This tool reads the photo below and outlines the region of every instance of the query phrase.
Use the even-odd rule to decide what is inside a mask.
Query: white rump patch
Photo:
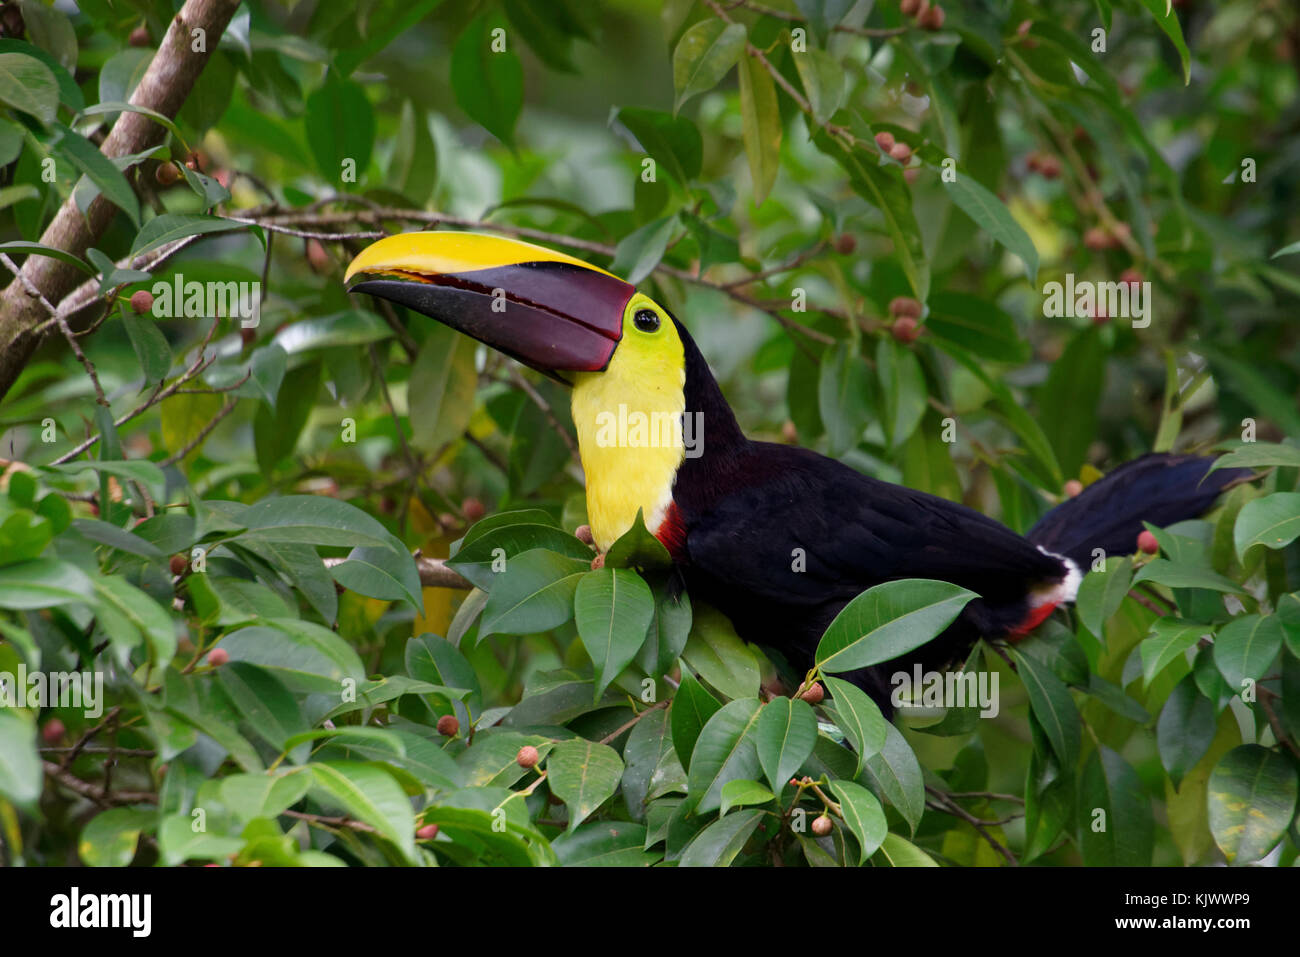
[[[1069,558],[1049,551],[1041,546],[1037,546],[1038,550],[1044,554],[1061,560],[1066,566],[1066,575],[1059,583],[1034,590],[1030,596],[1031,609],[1046,604],[1057,604],[1074,601],[1076,597],[1083,576],[1077,564]]]

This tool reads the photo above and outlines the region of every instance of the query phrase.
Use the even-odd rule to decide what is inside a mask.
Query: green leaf
[[[434,454],[464,433],[474,412],[477,377],[475,366],[476,341],[446,326],[434,324],[426,337],[412,367],[408,392],[409,413],[411,424],[420,423],[419,427],[413,427],[410,442],[414,447]]]
[[[287,750],[286,743],[290,738],[307,730],[308,725],[291,693],[270,671],[251,664],[232,661],[217,671],[221,687],[242,717],[257,735],[278,750]],[[293,758],[298,764],[304,761],[309,753],[301,748]]]
[[[119,313],[146,382],[151,383],[159,382],[167,376],[172,364],[172,353],[166,338],[151,319],[136,314],[130,310],[123,308]]]
[[[456,845],[465,847],[475,861],[482,855],[487,863],[521,867],[553,865],[558,862],[550,845],[520,813],[509,813],[512,808],[522,808],[522,802],[506,800],[499,808],[507,812],[503,816],[494,808],[434,806],[425,809],[422,819],[426,824],[438,824],[441,834],[449,838]],[[461,799],[472,800],[478,795],[473,791],[468,790],[452,796],[449,800]]]
[[[1022,404],[1000,380],[989,375],[974,358],[958,347],[936,339],[935,345],[953,358],[994,395],[993,414],[1003,425],[1018,435],[1035,460],[1026,464],[1042,487],[1057,491],[1062,486],[1064,479],[1053,448],[1042,428],[1025,410]]]
[[[684,769],[689,769],[692,754],[703,727],[721,709],[721,705],[700,683],[690,671],[683,669],[681,682],[672,700],[670,711],[670,725],[673,745]]]
[[[335,762],[317,762],[310,765],[314,780],[313,790],[325,800],[335,804],[355,818],[371,826],[396,846],[407,859],[414,861],[416,857],[414,842],[415,821],[410,802],[395,778],[385,771],[366,764],[339,761]]]
[[[245,509],[239,518],[245,529],[235,540],[246,539],[258,542],[276,542],[336,546],[391,546],[395,539],[379,522],[358,508],[340,500],[325,496],[289,495],[263,500]]]
[[[891,832],[883,839],[878,855],[889,867],[937,867],[938,865],[929,855],[905,839]]]
[[[1151,864],[1154,836],[1154,822],[1150,801],[1137,774],[1120,755],[1101,744],[1086,761],[1079,780],[1078,803],[1078,840],[1085,866],[1147,866]]]
[[[882,338],[877,342],[876,369],[880,383],[883,408],[881,422],[890,445],[895,448],[903,444],[917,428],[927,409],[927,389],[920,363],[915,353],[890,338]]]
[[[644,641],[654,613],[654,597],[645,582],[634,571],[604,567],[581,577],[574,596],[574,617],[579,636],[595,667],[595,699],[599,700],[605,689],[633,659]]]
[[[774,794],[756,781],[744,779],[734,779],[725,784],[721,793],[720,816],[725,816],[728,810],[737,807],[765,804],[774,800]]]
[[[247,225],[218,217],[202,215],[180,214],[161,214],[146,223],[134,240],[130,254],[132,258],[150,250],[189,236],[246,229]]]
[[[1149,581],[1174,588],[1201,588],[1230,593],[1242,593],[1242,586],[1207,568],[1192,565],[1178,564],[1167,559],[1157,558],[1148,562],[1139,569],[1132,581],[1133,586],[1144,581]]]
[[[1185,85],[1190,83],[1190,53],[1185,41],[1177,14],[1169,0],[1141,0],[1144,5],[1173,44],[1179,55],[1183,69]]]
[[[695,123],[688,118],[650,109],[625,107],[618,111],[617,120],[636,138],[643,150],[670,174],[681,186],[688,186],[691,180],[700,174],[703,152],[702,138]]]
[[[103,811],[90,820],[83,829],[77,845],[78,853],[83,863],[92,867],[124,867],[130,864],[135,855],[141,833],[152,830],[156,825],[158,816],[155,810],[130,807],[120,807]]]
[[[592,556],[591,548],[574,537],[551,524],[530,523],[504,524],[491,527],[471,540],[469,535],[447,564],[475,585],[489,591],[494,589],[498,581],[509,575],[512,561],[530,550],[543,550],[578,562],[585,560],[588,567]]]
[[[1031,708],[1044,730],[1062,767],[1072,768],[1078,759],[1081,745],[1081,719],[1067,686],[1037,659],[1013,649],[1011,653],[1018,667],[1018,672],[1028,694]]]
[[[1035,283],[1039,262],[1039,256],[1033,241],[998,197],[978,182],[974,176],[966,173],[960,174],[950,181],[946,178],[942,179],[943,184],[953,202],[968,216],[997,242],[1022,261],[1031,284]]]
[[[52,71],[41,60],[23,53],[1,52],[0,57],[0,103],[30,114],[47,126],[54,122],[59,101],[59,86]]]
[[[303,798],[312,785],[312,773],[302,770],[294,770],[286,773],[246,774],[233,774],[221,779],[219,787],[222,803],[244,821],[262,817],[274,818]]]
[[[211,422],[224,404],[220,395],[193,392],[171,396],[161,404],[161,431],[164,446],[169,453],[178,454],[189,447],[202,433],[203,428]],[[181,458],[183,463],[193,462],[204,441],[200,441]]]
[[[744,53],[747,40],[746,27],[737,23],[725,24],[719,19],[710,17],[695,24],[682,35],[673,53],[673,76],[676,93],[674,112],[679,111],[682,105],[692,97],[715,87]]]
[[[1089,445],[1097,431],[1097,412],[1105,377],[1105,352],[1098,327],[1092,326],[1074,335],[1059,359],[1052,364],[1046,382],[1039,391],[1039,419],[1052,425],[1049,436],[1061,469],[1068,475],[1076,475],[1084,462]]]
[[[244,661],[270,669],[292,689],[341,695],[346,679],[361,685],[365,677],[365,670],[354,649],[330,629],[297,619],[266,619],[258,624],[239,629],[224,636],[218,646],[226,650],[232,661]]]
[[[820,150],[833,158],[849,174],[850,184],[858,195],[881,212],[894,247],[893,252],[902,268],[914,297],[921,301],[927,301],[930,282],[929,265],[926,261],[919,226],[913,213],[911,192],[898,168],[887,169],[880,166],[874,145],[869,149],[852,149],[823,129],[816,132],[814,141]]]
[[[642,509],[638,509],[636,517],[631,528],[612,544],[605,556],[605,568],[635,568],[640,570],[666,569],[672,567],[672,559],[663,543],[646,529]]]
[[[818,734],[816,715],[810,705],[801,699],[776,697],[763,706],[755,729],[755,747],[764,774],[774,791],[779,794],[793,775],[812,753]]]
[[[0,53],[15,53],[28,55],[41,61],[52,73],[58,85],[59,91],[59,101],[73,111],[79,111],[84,105],[84,97],[69,69],[48,52],[37,45],[15,38],[0,38]]]
[[[0,607],[18,610],[36,609],[64,604],[87,602],[93,590],[90,579],[76,565],[51,558],[37,558],[32,560],[0,568]]]
[[[1276,615],[1264,616],[1253,614],[1236,617],[1220,629],[1215,638],[1213,646],[1214,663],[1234,694],[1240,694],[1248,681],[1256,681],[1265,675],[1280,651],[1284,640],[1284,631],[1281,619]]]
[[[572,833],[586,818],[615,793],[622,777],[624,765],[617,752],[605,745],[583,739],[556,743],[546,760],[547,780],[552,793],[567,805],[569,812],[568,832]]]
[[[1245,444],[1219,456],[1212,465],[1209,472],[1222,468],[1259,467],[1279,466],[1300,468],[1300,448],[1274,443],[1257,442]]]
[[[496,22],[486,14],[472,21],[463,31],[454,46],[451,58],[451,82],[457,102],[465,113],[508,146],[514,148],[514,128],[522,108],[523,98],[523,70],[518,56],[509,48],[498,51],[493,50],[492,26]]]
[[[456,759],[458,767],[463,773],[465,785],[469,787],[509,787],[529,772],[519,766],[516,760],[519,749],[527,744],[538,748],[540,757],[544,760],[553,745],[550,741],[540,736],[493,729],[489,734],[477,734],[473,746],[466,749]]]
[[[345,561],[331,568],[330,572],[335,581],[349,590],[372,598],[407,601],[416,612],[423,613],[422,586],[414,559],[407,550],[386,547],[361,547],[351,550]]]
[[[1164,705],[1157,722],[1157,743],[1161,761],[1175,787],[1180,787],[1183,779],[1207,752],[1214,738],[1217,727],[1216,707],[1197,688],[1194,676],[1190,673],[1175,685]]]
[[[757,753],[755,730],[762,710],[757,698],[751,697],[731,701],[710,718],[701,731],[691,756],[688,771],[688,800],[699,814],[705,814],[720,807],[722,789],[728,781],[740,778],[754,779],[762,770]]]
[[[654,616],[648,629],[645,641],[636,659],[638,664],[646,674],[653,677],[670,672],[686,646],[693,623],[693,612],[688,593],[678,588],[671,577],[666,577],[654,586],[655,602]]]
[[[1234,544],[1239,559],[1244,563],[1246,554],[1253,545],[1261,544],[1271,549],[1281,549],[1300,537],[1300,493],[1278,492],[1247,502],[1240,510],[1233,528]]]
[[[338,598],[333,579],[315,549],[309,545],[274,542],[261,542],[251,543],[246,541],[243,546],[274,565],[309,602],[327,623],[333,623],[337,616]]]
[[[359,66],[386,48],[397,38],[405,34],[441,4],[444,0],[415,0],[415,2],[398,4],[391,7],[378,7],[368,13],[365,37],[354,45],[352,37],[348,37],[348,44],[336,54],[334,65],[344,76],[349,75]]]
[[[925,787],[922,769],[912,749],[900,731],[891,724],[886,724],[886,739],[880,750],[865,759],[864,782],[872,785],[875,793],[895,807],[908,823],[914,833],[925,810]]]
[[[873,414],[871,376],[865,363],[849,343],[838,343],[821,361],[818,382],[818,410],[827,435],[828,451],[832,456],[840,456],[858,444]]]
[[[819,125],[824,125],[843,103],[845,90],[845,73],[841,64],[823,50],[811,47],[804,51],[793,55],[794,63],[813,113],[813,121]]]
[[[52,150],[90,179],[105,198],[127,214],[134,225],[140,224],[140,212],[139,203],[129,183],[118,167],[91,142],[72,130],[59,124],[54,124],[59,136],[52,145]]]
[[[842,673],[897,658],[931,640],[952,622],[968,602],[977,596],[972,592],[949,583],[922,579],[904,579],[875,586],[858,595],[836,616],[819,642],[815,662],[825,672]]]
[[[626,766],[621,783],[622,796],[629,813],[635,820],[644,820],[647,812],[647,799],[654,773],[666,756],[672,753],[672,739],[669,727],[669,713],[663,709],[657,709],[651,713],[645,714],[632,729],[623,748],[623,757]]]
[[[127,641],[133,646],[142,637],[148,646],[150,662],[157,668],[165,668],[174,657],[177,647],[176,624],[168,612],[151,597],[119,576],[100,576],[93,581],[94,591],[99,600],[101,624],[105,623],[105,616],[113,616],[120,622],[129,623],[129,628],[136,637]],[[113,629],[106,626],[116,643],[118,636],[112,635]]]
[[[482,691],[476,672],[458,648],[445,638],[434,635],[421,635],[407,641],[405,658],[407,674],[412,677],[448,688],[463,688],[468,691],[467,705],[475,714],[482,712]]]
[[[1142,662],[1144,683],[1149,687],[1156,676],[1203,637],[1213,635],[1213,626],[1178,620],[1161,618],[1154,622],[1150,634],[1139,645]]]
[[[1285,640],[1288,648],[1293,656],[1300,660],[1300,592],[1295,592],[1281,597],[1277,602],[1276,609],[1276,614],[1283,626]]]
[[[368,166],[375,137],[374,114],[363,87],[330,71],[322,85],[307,97],[304,124],[308,142],[318,169],[327,182],[340,186],[346,183],[361,181]],[[345,178],[345,164],[352,168],[353,178]]]
[[[1028,358],[1030,350],[1028,342],[1020,333],[1012,316],[983,298],[959,292],[932,293],[928,303],[929,312],[925,319],[925,327],[930,333],[948,340],[981,357],[992,361],[1018,363]]]
[[[738,69],[743,141],[753,184],[755,206],[761,206],[775,183],[780,167],[780,147],[783,132],[775,84],[770,73],[755,57],[745,57]]]
[[[403,102],[395,147],[388,168],[387,177],[389,185],[403,194],[418,207],[424,207],[437,184],[438,168],[436,147],[429,131],[427,114],[418,110],[409,99]]]
[[[530,634],[548,631],[566,623],[573,616],[573,598],[581,578],[590,571],[589,563],[561,556],[542,549],[532,549],[510,560],[507,571],[493,583],[479,626],[479,638],[495,634]]]
[[[858,687],[844,680],[826,676],[825,681],[832,697],[832,703],[837,725],[851,744],[857,756],[857,761],[853,773],[854,778],[860,773],[864,762],[880,752],[888,738],[889,722],[885,719],[877,705]]]
[[[752,650],[736,633],[730,621],[715,609],[707,606],[694,609],[691,632],[682,654],[683,660],[702,678],[721,693],[732,699],[748,697],[756,692],[761,680],[760,668]]]
[[[95,275],[96,271],[93,267],[82,259],[64,250],[34,242],[22,241],[11,241],[0,244],[0,252],[27,255],[37,255],[46,256],[75,267],[91,276]]]
[[[859,843],[859,866],[865,863],[866,859],[877,851],[888,834],[887,822],[884,811],[878,799],[870,791],[853,781],[837,780],[830,782],[830,789],[840,803],[844,821]]]
[[[593,821],[555,839],[552,846],[562,865],[578,867],[648,867],[659,861],[660,855],[644,849],[646,834],[646,825],[619,821]]]
[[[8,708],[0,708],[0,796],[18,805],[31,805],[40,797],[43,781],[42,766],[36,747],[36,729],[34,721],[24,713]]]
[[[1232,750],[1223,757],[1210,776],[1208,788],[1209,826],[1216,842],[1230,864],[1248,864],[1262,859],[1282,838],[1295,813],[1298,793],[1297,773],[1292,763],[1283,755],[1255,744],[1245,744]]]
[[[726,867],[735,859],[764,816],[764,811],[751,809],[721,819],[711,824],[694,837],[684,850],[678,863],[678,867]]]
[[[1080,584],[1076,601],[1076,606],[1080,621],[1094,636],[1104,639],[1104,626],[1118,610],[1129,590],[1133,572],[1132,558],[1111,556],[1106,558],[1104,570],[1100,571],[1090,571]]]
[[[150,108],[118,100],[120,101],[104,101],[79,111],[78,120],[82,118],[107,114],[119,114],[123,112],[131,112],[149,117],[183,142],[183,138],[180,129],[170,118]]]
[[[158,844],[163,864],[167,866],[177,866],[189,860],[223,861],[238,853],[245,845],[242,839],[223,836],[194,829],[197,821],[188,814],[172,814],[162,819],[158,829]]]
[[[340,346],[358,346],[392,337],[392,330],[381,317],[373,313],[354,310],[347,310],[336,314],[313,319],[304,319],[282,327],[277,331],[276,342],[288,355],[293,355]]]
[[[677,216],[668,216],[650,222],[630,233],[619,242],[610,270],[613,274],[622,276],[628,283],[635,285],[647,277],[660,263],[677,226]]]
[[[855,0],[796,0],[796,6],[803,15],[819,44],[825,45],[833,29],[845,16],[855,4]]]

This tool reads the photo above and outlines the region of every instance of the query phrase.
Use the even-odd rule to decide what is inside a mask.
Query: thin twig
[[[993,823],[984,821],[968,812],[943,792],[927,785],[925,790],[935,798],[935,802],[926,802],[932,809],[954,816],[971,825],[981,837],[1003,857],[1012,866],[1019,866],[1019,862],[1009,849],[990,834],[986,828]]]
[[[414,557],[422,586],[429,587],[469,590],[475,587],[472,583],[446,565],[443,560],[432,559],[417,553]],[[348,559],[341,557],[324,558],[325,567],[330,568],[344,563]]]
[[[201,428],[194,438],[183,447],[159,462],[159,466],[164,468],[173,465],[182,460],[201,443],[234,408],[237,403],[237,399],[230,399],[212,419]]]
[[[53,762],[42,761],[44,774],[78,794],[102,806],[143,803],[157,804],[157,795],[151,792],[133,791],[124,791],[112,792],[104,788],[82,780]]]
[[[796,14],[764,6],[751,0],[732,0],[728,8],[741,8],[766,16],[792,23],[806,23],[806,19]],[[831,31],[871,38],[890,38],[902,35],[909,31],[907,27],[889,28],[866,28],[837,23]]]
[[[623,733],[634,726],[647,715],[667,707],[672,699],[664,699],[641,711],[614,731],[602,738],[599,743],[607,745],[614,741]]]

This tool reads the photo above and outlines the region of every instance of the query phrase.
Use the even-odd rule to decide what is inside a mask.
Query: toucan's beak
[[[491,235],[461,232],[416,232],[390,236],[369,246],[354,259],[344,276],[350,292],[375,295],[425,314],[563,382],[563,372],[604,370],[621,338],[624,310],[636,288],[611,274],[572,257],[536,245]]]

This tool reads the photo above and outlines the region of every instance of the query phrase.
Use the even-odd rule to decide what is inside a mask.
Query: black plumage
[[[678,324],[686,359],[686,411],[703,413],[704,454],[684,460],[673,486],[673,513],[659,532],[676,554],[688,591],[726,614],[744,639],[780,652],[800,677],[812,665],[819,638],[840,610],[861,591],[891,579],[926,578],[952,582],[979,594],[946,631],[908,656],[848,674],[889,714],[889,675],[917,664],[935,671],[963,658],[978,637],[1002,638],[1024,622],[1031,611],[1031,592],[1061,584],[1071,572],[1069,558],[1082,567],[1095,546],[1117,553],[1132,553],[1144,517],[1161,525],[1200,514],[1235,473],[1217,472],[1205,477],[1210,459],[1151,455],[1127,465],[1047,514],[1027,537],[972,509],[928,494],[871,478],[811,450],[746,439],[690,334]]]

